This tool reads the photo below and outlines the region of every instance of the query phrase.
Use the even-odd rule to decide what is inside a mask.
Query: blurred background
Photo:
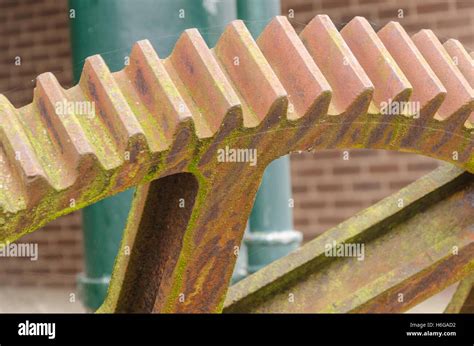
[[[292,192],[295,203],[293,212],[295,229],[303,232],[304,242],[312,239],[326,230],[410,183],[438,166],[438,161],[416,155],[374,150],[352,150],[348,161],[342,160],[342,151],[333,150],[314,153],[293,154],[290,159]],[[47,71],[53,72],[65,89],[74,85],[73,57],[70,28],[70,14],[67,0],[0,0],[0,90],[17,108],[31,102],[36,76]],[[76,282],[78,274],[84,270],[83,224],[80,211],[53,221],[41,230],[22,238],[21,242],[39,244],[39,259],[35,263],[26,258],[0,258],[0,312],[11,311],[85,311],[77,296]],[[294,14],[290,21],[298,32],[317,14],[328,14],[339,29],[355,16],[365,16],[377,30],[392,20],[399,21],[410,34],[424,28],[432,29],[442,42],[449,38],[459,39],[470,51],[474,50],[474,0],[325,0],[280,0],[282,15]],[[443,299],[435,297],[430,306],[425,306],[421,311],[442,310]],[[200,28],[216,39],[222,30],[214,26]],[[23,65],[15,66],[13,59],[21,55]],[[404,18],[397,18],[398,9],[403,9]]]

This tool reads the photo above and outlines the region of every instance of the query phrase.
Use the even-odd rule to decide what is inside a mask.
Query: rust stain
[[[214,48],[210,49],[196,29],[185,30],[168,59],[160,59],[148,41],[138,41],[132,50],[130,65],[121,71],[112,74],[100,56],[87,58],[80,84],[64,91],[50,75],[39,79],[39,95],[33,104],[17,110],[0,96],[0,116],[13,117],[9,124],[17,135],[0,133],[1,147],[6,148],[6,162],[17,172],[23,172],[26,165],[15,160],[13,148],[20,148],[27,153],[32,172],[42,178],[40,183],[32,181],[31,174],[13,174],[14,195],[0,190],[0,241],[12,241],[58,217],[134,186],[149,183],[154,184],[175,173],[193,173],[198,183],[196,202],[191,208],[182,239],[182,248],[162,279],[166,304],[159,306],[168,311],[220,310],[235,259],[230,246],[240,239],[265,167],[274,159],[292,152],[306,150],[369,148],[408,151],[440,159],[474,173],[472,116],[474,109],[474,92],[472,88],[472,60],[459,42],[447,41],[444,46],[430,31],[424,30],[410,38],[399,24],[391,23],[376,33],[364,18],[356,17],[339,32],[329,18],[323,15],[315,17],[299,37],[285,17],[275,17],[257,40],[253,39],[242,21],[231,22]],[[71,113],[59,121],[53,111],[54,101],[59,100],[94,102],[98,119],[95,123]],[[247,162],[219,163],[217,151],[226,147],[257,150],[258,165],[253,167]],[[382,103],[420,102],[420,117],[399,110],[389,114],[382,113]],[[201,277],[196,272],[209,270],[205,263],[211,254],[219,259],[213,271]],[[182,289],[196,298],[181,305],[174,301]],[[214,301],[204,302],[200,289],[213,285]],[[138,213],[129,219],[137,223],[147,216]],[[451,60],[459,55],[462,63],[457,68]],[[76,207],[70,207],[70,198],[75,198]],[[64,151],[57,155],[56,145]],[[123,265],[116,272],[127,271]]]
[[[469,274],[474,268],[474,240],[472,233],[474,208],[472,202],[474,187],[474,176],[447,165],[438,169],[391,196],[361,212],[308,243],[297,251],[276,261],[231,287],[226,299],[224,312],[236,313],[261,312],[341,313],[354,312],[403,312]],[[351,252],[328,252],[328,245],[336,249],[343,244],[351,246]],[[400,198],[410,203],[403,209],[398,208],[396,201]],[[453,245],[460,251],[453,256]],[[403,301],[399,300],[399,293],[403,293]],[[291,293],[294,299],[291,303],[288,298]],[[457,217],[445,217],[454,213]],[[416,212],[423,207],[423,213]]]

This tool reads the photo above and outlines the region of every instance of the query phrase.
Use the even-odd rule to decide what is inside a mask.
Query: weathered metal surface
[[[138,42],[132,49],[129,66],[112,74],[99,55],[87,59],[80,83],[69,90],[62,89],[51,74],[40,75],[32,104],[16,110],[2,95],[0,99],[0,183],[0,241],[12,241],[58,217],[136,185],[152,183],[140,186],[121,250],[132,253],[129,259],[119,259],[106,309],[116,311],[220,311],[235,259],[235,247],[239,244],[263,170],[274,159],[293,151],[333,148],[373,148],[413,152],[437,158],[474,172],[472,129],[466,120],[474,109],[474,93],[441,44],[422,32],[412,45],[402,38],[413,56],[418,48],[428,64],[419,59],[421,73],[403,73],[396,60],[363,18],[356,18],[339,35],[327,17],[316,17],[299,38],[285,17],[276,17],[255,42],[240,20],[230,24],[213,50],[208,48],[197,30],[185,30],[170,57],[161,61],[147,41]],[[439,89],[428,96],[419,118],[396,111],[381,115],[382,104],[408,100],[412,90],[415,95],[424,95],[420,89],[428,74],[433,87]],[[151,195],[150,191],[180,191],[183,184],[191,190],[181,221],[165,219],[174,206]],[[258,162],[218,162],[218,149],[256,150]],[[160,248],[169,243],[181,245],[181,250],[165,255],[151,255],[148,247],[134,240],[143,237]],[[146,209],[159,205],[165,235],[155,236]],[[119,283],[132,283],[159,269],[165,261],[167,269],[150,282],[156,290],[148,294],[145,286]],[[65,102],[75,105],[85,102],[92,105],[96,116],[86,116],[74,107],[59,112],[57,106]],[[322,47],[331,48],[333,59],[325,59]],[[312,37],[316,32],[325,44],[320,47]],[[446,102],[440,101],[445,88]],[[149,260],[142,268],[136,263]],[[366,51],[360,49],[359,44],[368,46]],[[172,176],[179,173],[189,178]]]
[[[443,85],[424,58],[401,25],[396,22],[390,22],[381,29],[377,34],[383,44],[394,58],[402,71],[413,85],[413,93],[410,100],[420,103],[421,108],[429,107],[430,104],[441,104],[446,95],[446,90]],[[430,118],[435,114],[429,114]]]
[[[466,50],[458,40],[452,39],[448,39],[443,45],[446,50],[452,59],[455,66],[457,66],[472,88],[474,85],[474,60],[471,58]]]
[[[454,39],[450,39],[444,43],[444,47],[452,59],[453,62],[458,68],[472,88],[474,88],[474,60],[467,52],[459,41]],[[474,111],[469,118],[470,125],[474,124]]]
[[[225,303],[224,312],[402,312],[474,271],[474,176],[451,166],[443,166],[437,170],[330,230],[291,254],[273,263],[231,287]],[[353,252],[338,252],[341,244],[364,246]]]
[[[474,313],[474,273],[461,280],[454,294],[444,312],[447,313]]]
[[[364,71],[333,23],[327,15],[318,15],[312,20],[300,34],[301,39],[309,53],[328,81],[332,89],[333,93],[329,110],[329,114],[334,115],[347,116],[343,114],[356,105],[366,103],[367,107],[372,97],[374,86]],[[306,59],[303,61],[311,61],[311,59]],[[298,78],[295,83],[300,79]]]
[[[470,86],[462,74],[453,62],[434,33],[430,30],[422,30],[412,37],[413,41],[433,69],[448,91],[446,98],[439,108],[438,112],[440,119],[445,119],[448,117],[452,117],[463,107],[472,100],[472,87],[469,91]],[[467,120],[464,114],[458,116],[462,120]],[[461,126],[465,123],[461,120]]]
[[[295,150],[334,148],[379,148],[420,153],[450,162],[470,171],[474,170],[472,131],[469,124],[463,125],[474,107],[473,89],[431,32],[423,31],[413,37],[414,45],[395,24],[390,24],[377,35],[363,18],[354,18],[339,35],[327,17],[318,16],[307,27],[299,39],[285,17],[277,17],[266,27],[256,45],[242,22],[232,22],[213,50],[209,50],[196,30],[185,30],[169,59],[160,60],[147,41],[137,43],[133,49],[129,67],[111,74],[100,56],[91,57],[86,62],[80,84],[68,90],[62,89],[50,73],[38,77],[34,103],[16,110],[2,95],[0,102],[2,163],[0,167],[2,186],[0,193],[0,240],[13,240],[53,219],[137,184],[178,172],[190,172],[189,164],[201,159],[210,142],[223,144],[243,136],[259,138],[263,135],[272,149],[261,163]],[[417,100],[423,101],[420,119],[415,119],[399,114],[376,114],[381,102],[408,100],[412,88]],[[67,111],[57,114],[58,102],[94,102],[95,118]],[[416,57],[419,73],[409,69],[404,60],[407,55]],[[431,87],[421,90],[428,75]],[[271,119],[271,114],[280,107],[280,114]],[[205,160],[212,160],[214,145]],[[312,37],[322,38],[320,48]],[[239,114],[243,114],[243,124],[239,125]],[[332,59],[325,58],[326,47]],[[272,125],[278,133],[269,134]],[[394,47],[407,54],[395,53]],[[446,99],[440,103],[446,89]]]
[[[341,35],[374,85],[373,105],[368,112],[380,113],[380,104],[389,100],[403,102],[408,100],[412,92],[412,86],[393,58],[389,53],[367,20],[362,17],[354,17],[341,31]]]

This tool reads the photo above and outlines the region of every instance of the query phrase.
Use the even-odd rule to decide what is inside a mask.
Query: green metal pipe
[[[271,163],[265,171],[262,182],[256,197],[249,221],[249,231],[245,237],[245,243],[247,247],[248,255],[248,272],[253,273],[279,258],[283,257],[300,246],[302,241],[302,233],[294,230],[293,223],[291,191],[290,166],[289,156],[285,156]]]
[[[161,58],[168,56],[183,30],[192,27],[196,27],[210,46],[214,45],[227,23],[236,18],[236,0],[223,1],[169,0],[69,0],[74,79],[78,82],[85,58],[95,54],[101,54],[111,70],[116,71],[123,68],[134,41],[149,39]],[[84,209],[83,218],[85,257],[85,272],[78,277],[78,284],[80,293],[85,306],[91,310],[95,310],[102,304],[107,291],[109,280],[132,199],[133,189],[109,198]]]
[[[249,230],[245,235],[244,240],[248,254],[248,272],[253,273],[277,259],[286,255],[300,246],[302,239],[302,234],[293,229],[293,222],[291,192],[290,161],[288,155],[274,161],[267,167],[252,210],[249,222]],[[281,8],[279,0],[263,0],[259,1],[245,0],[238,0],[238,18],[244,20],[247,26],[254,37],[258,36],[273,17],[280,14]]]

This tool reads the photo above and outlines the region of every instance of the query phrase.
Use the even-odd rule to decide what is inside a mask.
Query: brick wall
[[[72,71],[69,35],[67,1],[43,0],[0,0],[0,92],[10,99],[14,106],[19,107],[31,102],[36,76],[47,71],[53,72],[64,87],[72,87]],[[70,286],[74,285],[76,273],[82,270],[83,257],[80,213],[74,213],[53,222],[41,230],[22,238],[21,242],[38,244],[39,259],[35,262],[27,258],[0,258],[0,284],[25,285]],[[21,66],[15,66],[15,59],[18,55],[21,59]]]
[[[45,72],[53,72],[63,86],[68,87],[72,86],[72,73],[67,6],[67,1],[43,0],[0,0],[0,60],[0,92],[9,98],[14,105],[18,107],[31,102],[35,76]],[[15,66],[15,59],[18,55],[21,59],[21,66]]]
[[[295,228],[303,231],[305,240],[309,240],[331,227],[352,216],[357,212],[373,204],[403,187],[437,167],[438,161],[417,155],[375,150],[349,150],[349,160],[343,160],[343,152],[336,150],[329,150],[313,153],[293,154],[291,158],[291,167],[295,205],[294,214]]]
[[[332,150],[313,154],[307,153],[292,155],[293,190],[295,201],[295,227],[305,232],[305,239],[309,239],[404,186],[438,166],[436,161],[415,155],[369,150],[352,150],[348,161],[343,161],[341,152]],[[64,88],[72,85],[72,73],[66,0],[0,0],[0,93],[4,94],[18,107],[31,101],[35,77],[42,72],[53,71]],[[282,13],[287,15],[290,8],[294,10],[295,18],[291,19],[298,32],[317,13],[327,13],[339,27],[356,15],[366,16],[377,29],[391,20],[399,20],[410,33],[423,28],[432,28],[440,38],[457,38],[474,50],[474,0],[448,1],[412,0],[320,0],[316,1],[296,0],[282,0]],[[0,283],[15,285],[74,285],[76,273],[82,270],[82,233],[79,213],[74,213],[51,223],[42,230],[22,238],[22,242],[38,243],[40,256],[38,262],[32,262],[28,259],[0,258]],[[21,66],[14,66],[14,60],[17,55],[23,60]],[[404,10],[404,19],[397,18],[399,8]]]

